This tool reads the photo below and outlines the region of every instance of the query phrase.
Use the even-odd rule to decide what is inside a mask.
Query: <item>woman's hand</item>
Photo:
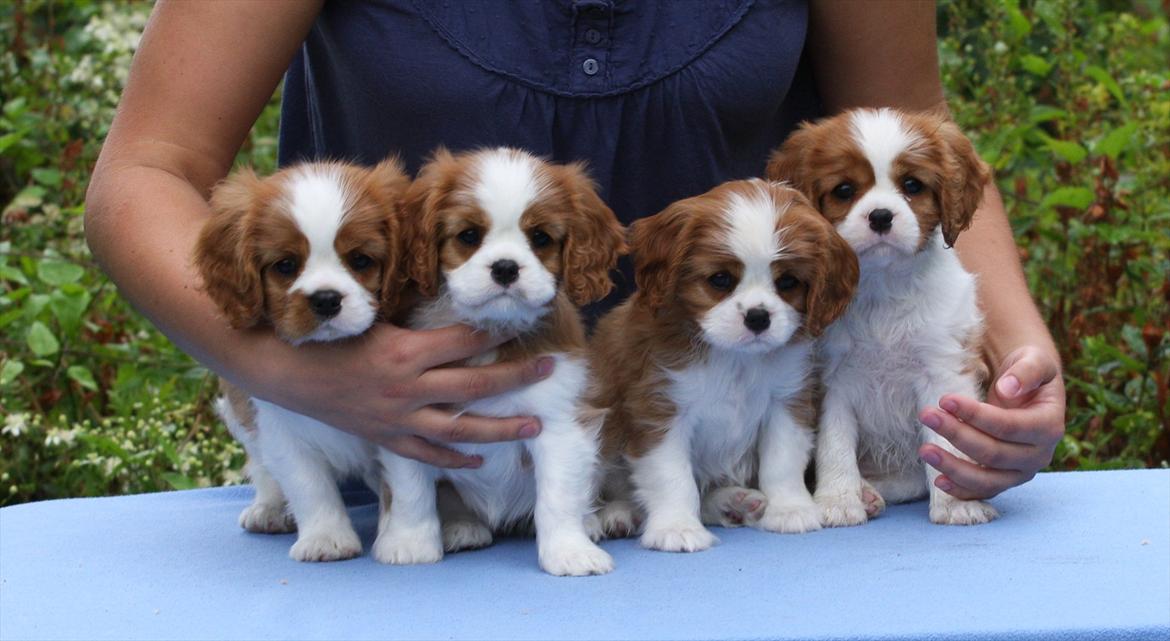
[[[1005,358],[984,404],[966,396],[946,395],[939,400],[939,408],[926,408],[919,415],[920,420],[974,460],[975,464],[963,460],[933,445],[923,445],[919,451],[921,459],[942,473],[934,482],[937,487],[959,499],[986,499],[1028,481],[1051,462],[1053,453],[1065,430],[1065,390],[1057,359],[1046,350],[1030,345],[1016,349]]]
[[[467,456],[439,444],[443,443],[489,442],[531,438],[540,432],[540,422],[534,417],[496,418],[481,417],[442,408],[442,404],[459,404],[499,394],[547,378],[555,364],[551,357],[473,367],[440,367],[479,354],[505,341],[510,337],[494,337],[461,325],[436,330],[414,331],[380,323],[363,336],[352,341],[308,344],[293,348],[282,343],[267,346],[271,353],[255,368],[248,367],[240,382],[244,389],[281,406],[315,418],[405,456],[441,467],[477,467],[483,462],[479,456]]]

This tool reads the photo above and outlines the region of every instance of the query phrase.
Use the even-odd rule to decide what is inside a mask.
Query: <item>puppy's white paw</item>
[[[739,527],[746,524],[751,525],[763,518],[768,508],[768,499],[762,492],[744,487],[723,487],[710,490],[703,500],[703,522],[709,525],[717,524],[726,527]]]
[[[956,499],[952,497],[940,497],[931,499],[930,506],[930,519],[933,523],[947,525],[974,525],[986,523],[998,518],[999,514],[995,508],[988,504],[981,501],[967,501]]]
[[[844,494],[818,495],[814,498],[821,510],[821,524],[825,527],[843,527],[860,525],[867,522],[867,515],[866,506],[857,492]]]
[[[639,525],[639,515],[636,507],[631,501],[614,501],[605,504],[598,513],[601,528],[605,537],[610,538],[626,538],[635,534]]]
[[[463,550],[477,549],[489,546],[493,541],[493,536],[491,530],[479,521],[470,519],[458,519],[442,523],[442,530],[443,549],[447,552],[455,552]]]
[[[250,532],[276,534],[296,532],[296,524],[293,515],[287,511],[283,505],[276,505],[261,503],[253,503],[244,509],[239,516],[239,523],[241,527]]]
[[[821,529],[821,509],[816,503],[806,500],[801,502],[793,501],[782,503],[773,503],[768,506],[762,518],[757,521],[756,527],[772,532],[781,533],[802,533],[814,531]]]
[[[321,562],[343,560],[359,556],[362,551],[361,543],[357,535],[352,528],[323,529],[300,533],[297,540],[290,549],[289,555],[295,560],[305,562]]]
[[[373,556],[378,562],[397,565],[426,564],[438,562],[443,558],[443,537],[437,532],[429,532],[397,530],[389,530],[378,535],[373,547]]]
[[[700,524],[693,524],[659,527],[647,527],[640,540],[642,546],[646,548],[670,552],[695,552],[708,549],[718,542],[717,538]]]
[[[875,518],[885,511],[886,504],[885,500],[875,487],[866,481],[862,480],[861,497],[865,507],[867,518]]]
[[[562,541],[539,546],[539,564],[544,571],[555,576],[584,576],[606,574],[614,569],[613,557],[585,537],[579,540]]]

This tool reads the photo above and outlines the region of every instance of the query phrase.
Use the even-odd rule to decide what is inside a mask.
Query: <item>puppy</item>
[[[194,259],[209,294],[235,329],[271,326],[280,338],[294,345],[346,339],[366,332],[378,317],[392,314],[406,279],[400,262],[402,241],[396,207],[409,182],[396,159],[370,169],[339,163],[308,163],[288,168],[262,180],[249,170],[241,170],[216,187],[211,198],[212,215],[198,241]],[[225,382],[218,408],[231,432],[244,445],[249,457],[248,470],[257,490],[254,502],[240,515],[240,524],[250,531],[273,532],[299,530],[289,556],[300,561],[331,561],[359,556],[361,544],[350,522],[337,485],[339,479],[358,476],[379,489],[375,449],[364,440],[247,394]]]
[[[414,311],[409,324],[414,328],[435,328],[462,322],[487,332],[517,336],[513,341],[467,364],[481,364],[544,355],[555,357],[555,370],[549,378],[524,389],[468,404],[460,409],[473,414],[502,417],[522,415],[539,416],[543,426],[540,435],[522,442],[460,446],[464,452],[483,454],[484,466],[474,470],[439,470],[385,451],[379,452],[392,498],[389,511],[381,521],[373,555],[382,562],[399,564],[437,562],[444,552],[436,506],[436,479],[450,480],[469,509],[490,528],[471,538],[480,544],[490,543],[491,534],[534,518],[540,567],[553,575],[586,575],[610,572],[613,559],[590,540],[586,523],[596,491],[599,415],[584,402],[588,379],[584,333],[576,306],[601,298],[613,287],[608,274],[624,249],[623,230],[579,165],[552,165],[519,150],[499,148],[453,155],[441,149],[423,169],[408,191],[404,208],[412,224],[409,271],[424,299]]]
[[[842,319],[828,330],[822,342],[825,393],[817,447],[817,500],[823,507],[824,524],[830,526],[856,525],[882,510],[885,501],[902,502],[930,496],[930,519],[940,524],[977,524],[995,519],[998,513],[984,502],[955,499],[932,484],[939,472],[922,464],[916,452],[921,443],[933,443],[961,456],[950,443],[918,422],[918,412],[949,392],[980,398],[982,370],[978,352],[983,320],[976,302],[976,282],[949,248],[971,221],[989,178],[989,170],[954,124],[938,115],[859,109],[800,128],[773,156],[767,170],[769,178],[789,181],[805,193],[857,252],[862,272],[858,295]]]
[[[703,514],[716,515],[725,510],[714,505],[725,501],[740,502],[739,514],[766,531],[797,533],[820,529],[819,512],[803,480],[813,444],[813,341],[847,306],[859,277],[855,254],[797,190],[757,179],[725,183],[702,195],[674,203],[659,214],[636,222],[631,228],[637,293],[601,320],[593,340],[593,361],[600,393],[596,403],[607,410],[603,433],[610,458],[624,459],[636,502],[645,512],[642,546],[665,551],[692,552],[709,548],[717,540],[701,523],[700,496],[707,492]],[[609,533],[632,528],[621,497],[604,508],[602,520]],[[607,480],[607,493],[621,494],[625,471],[619,466],[616,483]],[[763,495],[743,488],[757,478]]]

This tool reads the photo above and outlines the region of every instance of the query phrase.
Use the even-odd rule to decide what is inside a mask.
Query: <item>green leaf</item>
[[[1019,59],[1020,66],[1026,71],[1034,75],[1041,77],[1047,76],[1051,70],[1053,65],[1046,60],[1038,56],[1031,54],[1024,54]]]
[[[1111,131],[1096,142],[1093,147],[1093,153],[1098,156],[1104,155],[1115,160],[1131,141],[1138,128],[1138,123],[1130,123]]]
[[[1010,0],[1003,3],[1008,16],[1008,26],[1013,35],[1017,40],[1026,36],[1031,32],[1032,28],[1030,21],[1023,15],[1019,8],[1017,0]]]
[[[72,380],[78,383],[81,387],[93,391],[97,391],[97,385],[90,370],[83,366],[75,365],[67,368],[67,376]]]
[[[1062,187],[1054,190],[1045,196],[1040,205],[1042,209],[1057,207],[1070,207],[1076,209],[1085,209],[1094,201],[1095,195],[1091,189],[1083,187]]]
[[[68,336],[74,335],[80,327],[81,320],[92,299],[88,291],[83,289],[78,292],[72,289],[70,293],[63,288],[53,292],[50,296],[49,307],[58,321],[64,334]]]
[[[25,367],[24,363],[18,360],[7,360],[0,369],[0,386],[6,386],[11,383],[24,371]]]
[[[173,472],[165,472],[161,475],[167,483],[173,488],[177,490],[185,490],[197,488],[196,482],[184,475]]]
[[[1127,101],[1121,88],[1109,72],[1103,68],[1095,65],[1091,65],[1085,68],[1086,74],[1104,86],[1109,93],[1124,107],[1127,106]]]
[[[37,264],[37,274],[40,279],[49,285],[59,286],[69,283],[76,282],[81,279],[85,272],[84,268],[78,265],[61,261],[49,260],[43,260]]]
[[[6,280],[18,283],[22,285],[28,285],[29,283],[28,279],[20,269],[7,265],[0,265],[0,280]]]
[[[44,188],[33,185],[25,188],[16,195],[5,210],[20,208],[28,209],[38,207],[43,203],[43,199],[47,192]]]
[[[1073,164],[1080,163],[1087,156],[1087,152],[1084,147],[1073,141],[1069,141],[1047,138],[1046,145],[1053,153],[1065,160]]]
[[[1031,108],[1029,115],[1029,121],[1034,124],[1063,118],[1067,116],[1067,111],[1047,105],[1036,105]]]
[[[30,170],[31,177],[38,183],[44,186],[52,188],[59,188],[62,184],[62,176],[60,171],[55,168],[35,168]]]
[[[13,145],[23,139],[25,132],[23,131],[16,131],[0,136],[0,154],[1,154]]]
[[[31,351],[37,356],[44,357],[57,353],[60,348],[60,344],[56,338],[45,324],[39,321],[34,321],[30,326],[26,337],[26,341]]]

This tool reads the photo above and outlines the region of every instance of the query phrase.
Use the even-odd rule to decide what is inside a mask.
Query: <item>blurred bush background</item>
[[[1169,0],[941,0],[938,5],[939,49],[947,93],[956,118],[996,170],[1031,287],[1062,351],[1069,392],[1067,435],[1058,450],[1052,469],[1167,466],[1170,455],[1170,39]],[[85,184],[111,119],[150,7],[149,3],[10,1],[0,3],[0,206],[0,504],[59,497],[116,494],[240,482],[243,453],[209,411],[215,380],[130,308],[96,266],[85,245],[82,223]],[[279,99],[275,95],[238,158],[268,171],[274,164]]]

